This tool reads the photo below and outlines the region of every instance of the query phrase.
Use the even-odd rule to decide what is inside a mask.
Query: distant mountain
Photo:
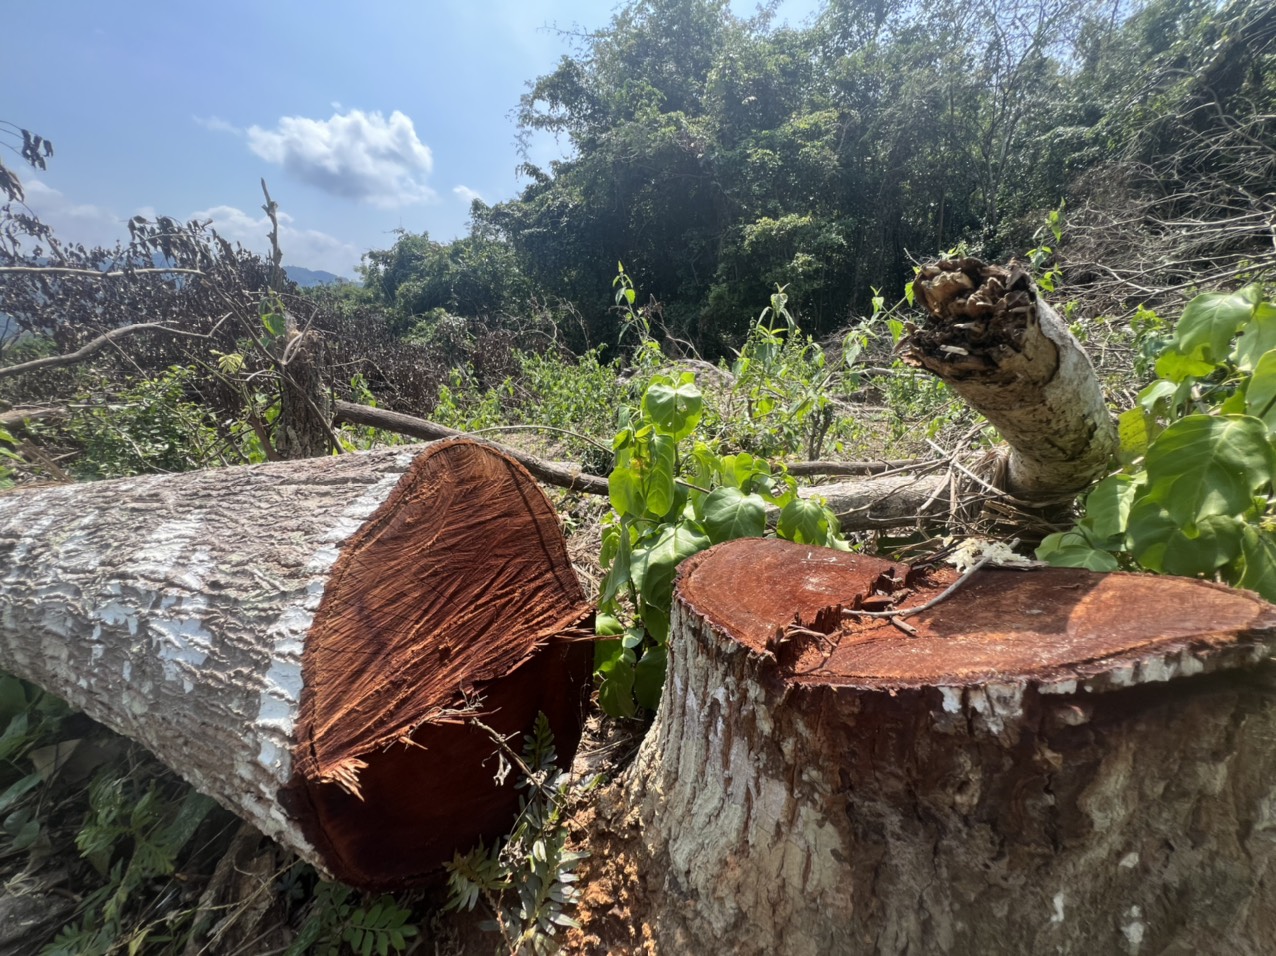
[[[304,288],[322,285],[335,284],[350,281],[345,278],[329,272],[320,270],[313,270],[302,267],[286,265],[282,267],[288,278]]]

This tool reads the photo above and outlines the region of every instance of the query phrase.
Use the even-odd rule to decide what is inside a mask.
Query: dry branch
[[[80,363],[105,348],[106,346],[146,331],[161,331],[174,335],[198,338],[209,338],[216,332],[217,326],[205,334],[185,331],[160,323],[138,323],[119,327],[98,336],[73,352],[54,356],[49,356],[10,366],[0,367],[0,379],[45,369],[64,367]]]
[[[335,404],[335,422],[381,429],[426,440],[466,437],[465,433],[413,416],[337,400]],[[578,466],[550,462],[499,444],[484,441],[483,443],[518,461],[535,477],[548,484],[574,491],[604,496],[608,494],[607,479],[587,474]]]

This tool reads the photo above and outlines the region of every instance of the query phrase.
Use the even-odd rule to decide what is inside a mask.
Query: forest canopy
[[[740,20],[723,0],[639,0],[620,9],[606,29],[581,38],[577,52],[531,83],[517,113],[523,132],[549,131],[571,146],[571,157],[545,169],[523,165],[528,184],[516,199],[490,206],[474,203],[472,235],[445,246],[405,234],[393,250],[370,254],[365,284],[381,303],[420,315],[435,306],[470,315],[522,308],[527,290],[572,303],[588,320],[588,345],[610,340],[607,319],[614,263],[622,260],[638,288],[660,300],[668,330],[713,355],[739,340],[758,304],[780,283],[806,328],[819,336],[867,313],[875,288],[896,295],[918,259],[954,247],[997,260],[1028,251],[1048,211],[1067,202],[1079,261],[1072,280],[1097,279],[1113,265],[1112,240],[1134,249],[1147,232],[1164,233],[1174,221],[1203,220],[1219,228],[1270,208],[1275,11],[1265,2],[1082,0],[940,0],[936,3],[831,0],[810,25],[775,29],[766,13]],[[1269,237],[1242,224],[1223,238],[1228,252],[1269,255]],[[1207,263],[1204,251],[1141,285],[1152,290]],[[1112,289],[1103,307],[1128,307],[1140,288]]]

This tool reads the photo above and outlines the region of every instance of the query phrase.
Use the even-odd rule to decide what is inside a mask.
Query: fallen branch
[[[61,355],[49,356],[10,366],[0,368],[0,379],[49,368],[65,367],[81,362],[100,351],[108,345],[142,332],[152,330],[160,330],[176,335],[199,338],[209,338],[216,331],[217,327],[207,333],[199,333],[180,330],[161,323],[139,323],[112,329],[90,341],[75,351]]]
[[[1052,499],[1077,493],[1104,476],[1116,445],[1116,430],[1090,360],[1057,314],[1040,298],[1030,277],[1022,269],[991,266],[972,258],[943,261],[921,268],[915,287],[930,316],[923,327],[913,329],[905,343],[904,359],[935,374],[994,425],[1008,446],[1004,490],[1020,498]]]
[[[376,428],[427,440],[462,437],[469,437],[466,433],[412,416],[342,401],[336,401],[334,422]],[[537,479],[552,485],[574,491],[604,496],[608,494],[607,478],[586,474],[579,466],[554,463],[496,443],[483,442],[520,462]]]
[[[0,412],[0,427],[11,428],[19,427],[28,421],[40,421],[64,417],[69,413],[65,407],[57,406],[48,407],[17,407]]]

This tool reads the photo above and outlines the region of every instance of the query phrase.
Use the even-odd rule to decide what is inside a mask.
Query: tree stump
[[[513,779],[497,785],[497,744],[470,717],[505,735],[529,729],[539,710],[548,715],[563,762],[575,751],[592,665],[592,647],[573,638],[592,611],[575,576],[551,505],[524,468],[478,442],[453,441],[300,461],[41,489],[0,496],[0,667],[44,686],[116,731],[142,743],[187,780],[324,871],[358,887],[396,886],[427,879],[452,853],[506,831],[519,805]]]
[[[1247,593],[1193,580],[1063,569],[977,571],[953,596],[909,620],[914,637],[883,620],[845,617],[842,607],[918,606],[957,576],[952,570],[922,576],[885,561],[772,540],[732,541],[687,560],[680,571],[674,609],[668,681],[656,720],[625,783],[629,804],[639,808],[651,933],[661,951],[807,954],[1268,953],[1276,933],[1276,684],[1270,654],[1276,643],[1276,609]]]

